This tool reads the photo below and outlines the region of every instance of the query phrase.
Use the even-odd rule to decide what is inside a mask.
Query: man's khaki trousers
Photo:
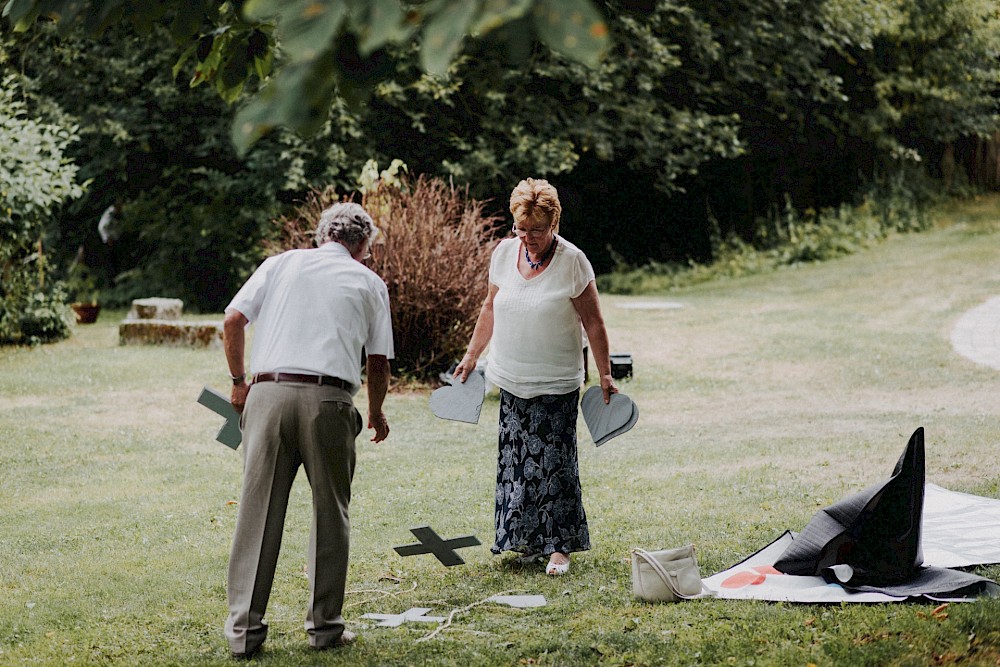
[[[344,631],[343,607],[349,554],[349,500],[355,464],[355,440],[362,427],[361,416],[355,408],[350,393],[337,387],[289,383],[268,382],[252,385],[243,414],[244,478],[228,573],[228,618],[224,629],[233,653],[253,652],[266,640],[267,628],[264,618],[273,582],[291,486],[301,463],[312,488],[313,512],[308,558],[309,599],[305,626],[311,646],[319,648],[330,646]]]

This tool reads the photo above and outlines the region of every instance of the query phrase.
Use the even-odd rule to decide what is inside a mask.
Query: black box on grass
[[[632,355],[624,353],[610,354],[611,368],[611,374],[614,379],[619,379],[627,377],[632,377],[633,373]]]

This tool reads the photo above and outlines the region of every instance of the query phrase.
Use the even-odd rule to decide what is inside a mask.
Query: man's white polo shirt
[[[355,392],[360,388],[362,347],[370,354],[393,358],[394,352],[388,291],[383,280],[366,266],[352,258],[346,247],[335,241],[314,249],[294,249],[266,259],[238,292],[226,309],[240,311],[254,326],[249,372],[283,372],[317,374],[338,377],[351,383]]]

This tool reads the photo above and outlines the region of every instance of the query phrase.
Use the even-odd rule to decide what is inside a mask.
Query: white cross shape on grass
[[[430,609],[428,608],[412,608],[401,614],[384,614],[366,613],[361,617],[382,620],[377,625],[381,627],[397,627],[408,621],[425,622],[441,622],[446,619],[442,617],[424,616]]]

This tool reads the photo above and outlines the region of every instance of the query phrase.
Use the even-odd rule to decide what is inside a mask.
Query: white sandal
[[[570,563],[567,555],[567,561],[564,563],[555,563],[550,559],[546,569],[546,574],[551,575],[560,576],[565,574],[569,571]]]

